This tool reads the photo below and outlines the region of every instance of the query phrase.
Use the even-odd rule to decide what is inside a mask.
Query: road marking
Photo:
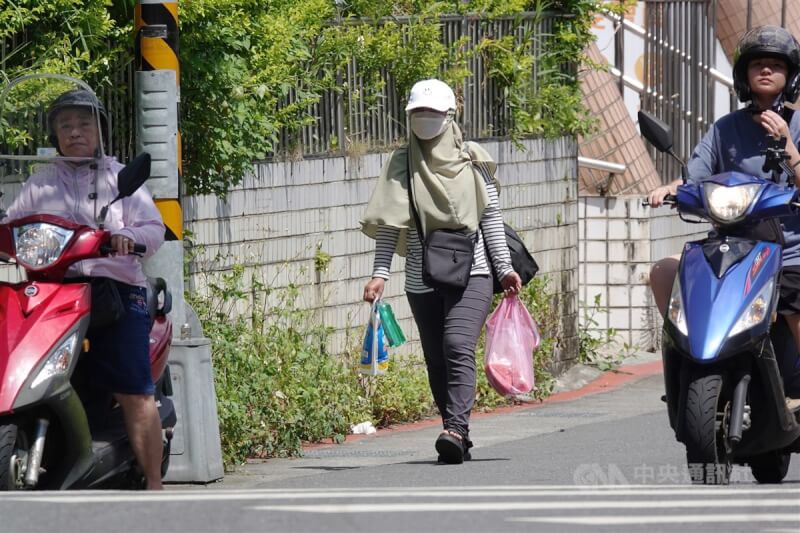
[[[618,509],[668,509],[677,508],[784,507],[800,508],[800,503],[795,499],[724,499],[716,500],[698,499],[696,500],[649,501],[617,501],[611,500],[589,501],[580,500],[565,502],[561,501],[547,502],[470,502],[444,503],[388,503],[293,505],[272,505],[249,507],[254,510],[333,514],[366,513],[427,512],[486,511],[551,510]]]
[[[739,514],[705,514],[666,516],[661,515],[653,516],[644,516],[640,515],[627,517],[610,516],[606,517],[538,517],[512,518],[507,521],[595,526],[652,524],[705,523],[772,522],[785,522],[800,523],[800,514],[745,513]]]
[[[451,487],[405,488],[370,488],[367,496],[363,488],[332,488],[328,490],[306,489],[169,490],[161,492],[80,491],[72,492],[14,492],[0,493],[0,503],[8,501],[57,503],[119,503],[156,501],[160,502],[257,500],[344,499],[368,496],[372,499],[401,498],[439,498],[443,499],[533,497],[585,498],[589,497],[656,496],[693,496],[715,503],[715,496],[779,495],[784,496],[800,494],[800,488],[776,487],[763,488],[756,485],[741,487],[676,486],[672,488],[661,485],[619,489],[603,487],[549,486],[543,489],[538,486],[504,488],[500,487],[466,487],[455,490]]]

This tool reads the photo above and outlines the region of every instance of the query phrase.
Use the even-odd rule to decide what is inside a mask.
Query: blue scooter
[[[786,396],[800,397],[800,360],[791,334],[784,320],[776,313],[779,291],[783,239],[778,217],[800,216],[792,169],[786,164],[785,139],[772,142],[765,154],[765,171],[771,171],[773,182],[733,171],[714,175],[697,184],[684,182],[667,202],[675,203],[682,220],[689,215],[711,222],[714,228],[705,239],[685,243],[664,322],[662,352],[668,416],[677,440],[685,445],[689,473],[694,484],[729,484],[732,464],[749,465],[755,479],[761,483],[780,483],[788,472],[791,452],[800,452],[800,408],[789,409]],[[657,149],[678,159],[672,150],[672,129],[652,115],[639,111],[641,134]],[[785,171],[790,179],[783,185],[779,178]]]

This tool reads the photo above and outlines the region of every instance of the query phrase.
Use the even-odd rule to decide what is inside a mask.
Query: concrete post
[[[221,478],[223,473],[211,358],[210,341],[204,337],[199,321],[184,299],[183,256],[183,219],[180,201],[180,183],[182,172],[179,120],[180,85],[178,51],[178,2],[169,0],[139,0],[135,12],[136,50],[136,66],[137,152],[149,152],[152,158],[151,177],[147,184],[166,226],[165,243],[145,265],[145,273],[165,279],[173,297],[173,307],[169,316],[174,326],[174,336],[169,361],[178,421],[175,430],[166,482],[208,482]]]

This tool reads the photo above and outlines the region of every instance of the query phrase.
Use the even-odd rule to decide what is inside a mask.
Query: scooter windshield
[[[80,80],[56,74],[38,74],[18,78],[5,85],[0,93],[0,206],[0,218],[4,223],[34,215],[52,215],[80,225],[99,226],[102,207],[112,200],[114,160],[106,155],[111,125],[102,104],[90,87]]]

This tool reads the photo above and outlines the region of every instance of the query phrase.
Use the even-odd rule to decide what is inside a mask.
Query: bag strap
[[[420,243],[424,250],[424,235],[420,217],[415,205],[413,194],[413,176],[411,172],[410,157],[410,148],[407,151],[407,188],[410,206],[417,228],[417,233]]]
[[[483,163],[479,162],[473,162],[473,165],[477,168],[484,180],[485,185],[491,184],[492,179],[491,174],[488,169]],[[488,251],[488,247],[484,239],[484,248]],[[479,222],[479,226],[483,232],[482,223]],[[487,260],[488,258],[488,252],[487,254]]]

